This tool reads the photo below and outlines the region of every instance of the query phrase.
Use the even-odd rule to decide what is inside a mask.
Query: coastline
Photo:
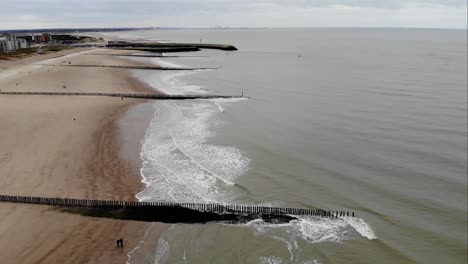
[[[136,121],[131,122],[122,118],[130,108],[145,101],[140,99],[55,97],[1,96],[0,101],[0,176],[4,184],[0,188],[2,194],[29,195],[38,195],[79,198],[136,200],[135,196],[143,187],[138,165],[140,141],[145,132],[141,130],[145,117],[140,118],[141,127],[134,127]],[[108,263],[125,262],[128,258],[127,253],[141,244],[140,239],[151,226],[151,239],[154,249],[159,236],[169,225],[85,217],[63,213],[51,207],[43,206],[0,204],[1,225],[0,230],[0,257],[19,263],[81,263],[85,262]],[[56,63],[66,60],[75,63],[111,63],[127,64],[132,62],[123,59],[107,56],[87,56],[80,53],[104,52],[98,49],[76,49],[57,53],[31,57],[24,60],[0,63],[0,88],[4,91],[55,91],[92,92],[119,91],[156,92],[152,88],[131,77],[130,71],[123,69],[100,69],[60,67],[44,67],[39,64],[51,59]],[[125,238],[125,247],[120,250],[114,246],[117,238]],[[131,129],[132,136],[122,136],[125,129]]]

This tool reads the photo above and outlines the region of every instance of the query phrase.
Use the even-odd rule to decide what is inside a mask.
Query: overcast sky
[[[461,0],[113,0],[0,0],[0,29],[62,28],[67,27],[220,27],[405,27],[428,28],[467,28],[467,0]]]

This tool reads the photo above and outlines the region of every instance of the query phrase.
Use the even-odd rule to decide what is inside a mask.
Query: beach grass
[[[36,55],[42,55],[47,54],[52,52],[56,52],[69,49],[73,48],[68,46],[62,45],[46,45],[48,46],[43,46],[39,48],[37,47],[33,47],[12,51],[10,52],[0,53],[0,60],[18,60]]]

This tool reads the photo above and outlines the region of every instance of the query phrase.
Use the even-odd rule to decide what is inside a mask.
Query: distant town
[[[0,52],[10,52],[22,49],[37,47],[41,47],[49,44],[68,45],[93,42],[101,42],[104,40],[96,38],[83,36],[77,36],[65,34],[53,34],[45,33],[37,34],[39,33],[22,34],[4,33],[0,35]]]
[[[0,34],[0,60],[16,60],[35,55],[36,54],[46,54],[50,52],[55,52],[75,47],[104,46],[105,44],[105,39],[86,36],[74,35],[62,33],[33,33],[27,32],[19,33],[5,32]]]
[[[0,52],[4,52],[13,51],[20,49],[24,49],[30,47],[30,43],[28,43],[26,39],[22,38],[17,38],[16,35],[7,33],[9,34],[4,34],[0,35]]]

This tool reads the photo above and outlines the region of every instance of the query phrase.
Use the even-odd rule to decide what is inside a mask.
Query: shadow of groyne
[[[103,96],[108,97],[131,98],[143,99],[160,100],[184,100],[207,99],[217,99],[240,98],[249,98],[243,95],[208,95],[204,94],[196,95],[173,95],[159,94],[127,93],[90,93],[68,92],[17,92],[1,91],[0,95],[24,95],[51,96]]]
[[[284,214],[271,215],[265,214],[238,214],[231,212],[219,213],[215,212],[199,211],[183,207],[163,206],[153,207],[155,206],[143,206],[138,208],[106,207],[102,207],[98,208],[94,207],[63,207],[59,209],[63,212],[77,214],[85,216],[94,217],[137,221],[171,223],[202,224],[210,222],[235,223],[245,223],[257,219],[261,219],[266,222],[273,223],[286,223],[298,218]]]
[[[165,55],[159,54],[161,55],[155,54],[150,55],[146,54],[110,54],[96,53],[94,54],[85,54],[83,55],[94,56],[107,56],[126,57],[136,57],[163,58],[205,58],[209,56],[185,56]]]
[[[162,48],[154,47],[107,47],[108,49],[127,50],[134,50],[150,52],[155,53],[167,53],[188,52],[194,52],[201,51],[201,49],[194,47],[173,47],[175,48],[167,47],[160,47]]]
[[[298,218],[295,216],[306,215],[334,219],[345,216],[354,217],[354,212],[317,209],[270,207],[238,205],[207,204],[187,203],[145,202],[100,200],[96,200],[42,197],[0,195],[0,202],[45,205],[58,207],[61,211],[85,216],[151,222],[178,223],[204,223],[213,222],[236,223],[244,223],[256,219],[263,219],[263,221],[271,223],[285,223]]]
[[[153,42],[149,43],[143,42],[138,42],[116,41],[109,41],[107,45],[108,48],[124,48],[129,49],[133,48],[142,49],[151,49],[155,50],[160,49],[167,49],[171,50],[184,49],[198,49],[196,50],[205,49],[215,49],[227,51],[234,51],[239,50],[235,46],[231,45],[221,44],[197,43],[169,43]]]
[[[208,67],[191,68],[183,67],[171,67],[149,66],[143,66],[121,65],[96,65],[88,64],[90,65],[84,64],[40,64],[41,66],[56,67],[81,67],[102,68],[111,68],[132,69],[147,70],[168,71],[186,71],[207,70],[217,70],[220,68]]]

